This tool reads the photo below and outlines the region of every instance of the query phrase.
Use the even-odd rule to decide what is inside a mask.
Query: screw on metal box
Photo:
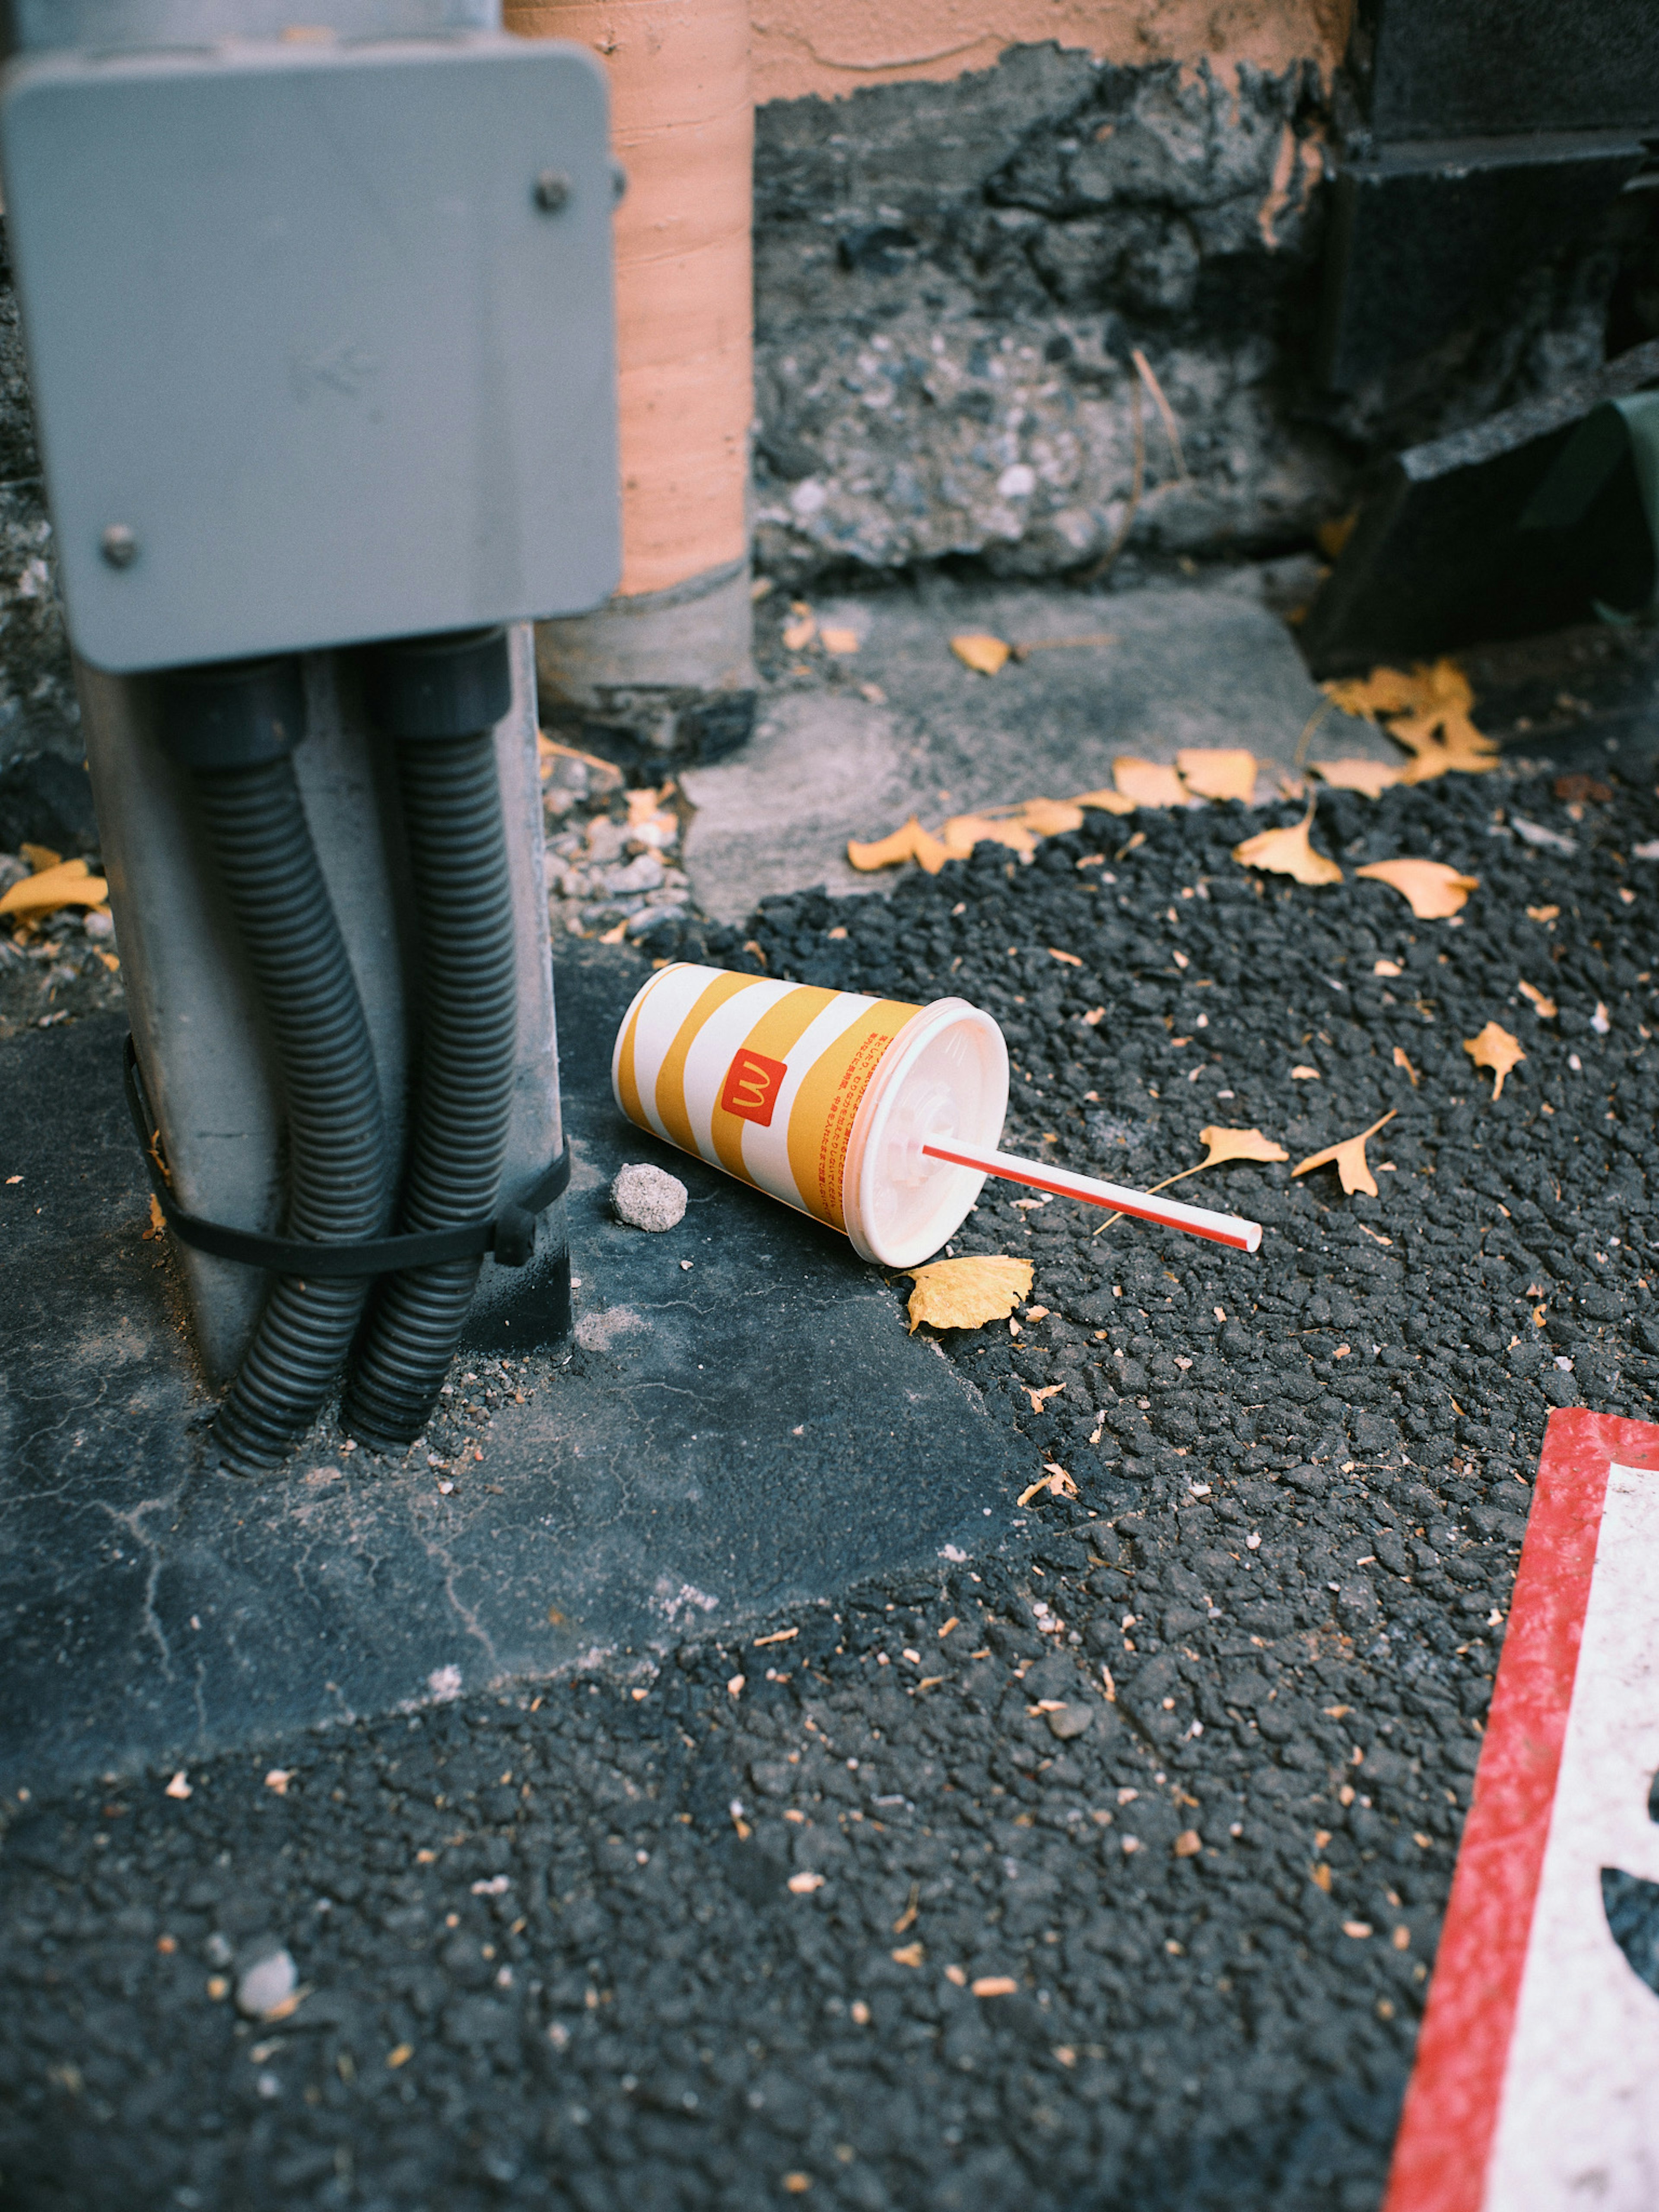
[[[139,546],[137,532],[125,524],[112,524],[102,532],[100,541],[100,551],[104,561],[112,568],[124,569],[131,566],[138,556]]]
[[[563,209],[569,200],[572,187],[570,177],[562,171],[550,169],[538,173],[535,182],[534,195],[537,206],[545,212],[556,212]]]

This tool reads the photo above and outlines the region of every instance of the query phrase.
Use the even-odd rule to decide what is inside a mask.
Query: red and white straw
[[[923,1155],[1057,1195],[1072,1198],[1183,1231],[1249,1254],[1258,1250],[1263,1233],[1259,1223],[1121,1188],[1104,1181],[999,1152],[973,1152],[952,1145],[926,1143],[921,1147]]]

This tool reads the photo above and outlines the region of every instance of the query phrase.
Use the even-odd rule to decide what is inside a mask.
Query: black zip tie
[[[523,1267],[534,1255],[538,1215],[566,1192],[571,1164],[568,1144],[531,1187],[501,1205],[493,1219],[447,1230],[402,1235],[374,1240],[337,1243],[277,1237],[216,1224],[179,1208],[170,1188],[170,1172],[160,1150],[160,1136],[140,1069],[134,1040],[129,1033],[124,1049],[124,1090],[155,1199],[168,1227],[182,1242],[208,1255],[285,1275],[311,1279],[376,1276],[488,1253],[502,1267]]]

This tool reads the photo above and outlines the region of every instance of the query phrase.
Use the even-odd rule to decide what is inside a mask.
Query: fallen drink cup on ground
[[[911,1267],[933,1255],[961,1225],[990,1174],[1107,1206],[1254,1252],[1261,1239],[1258,1224],[1132,1191],[997,1151],[1008,1101],[1008,1054],[994,1018],[955,997],[922,1006],[687,963],[670,963],[644,983],[623,1018],[612,1056],[612,1092],[630,1121],[846,1235],[863,1258],[892,1267]]]

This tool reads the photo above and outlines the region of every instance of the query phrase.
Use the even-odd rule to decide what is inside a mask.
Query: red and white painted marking
[[[1649,1785],[1659,1766],[1659,1426],[1571,1409],[1552,1414],[1481,1753],[1383,2212],[1659,2212],[1659,1997],[1631,1968],[1607,1927],[1600,1881],[1603,1867],[1659,1881],[1659,1826],[1647,1816]]]

